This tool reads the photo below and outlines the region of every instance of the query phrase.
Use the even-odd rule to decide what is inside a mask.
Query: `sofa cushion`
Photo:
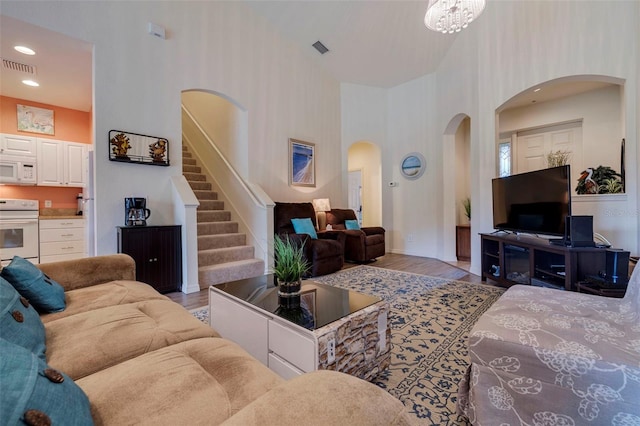
[[[0,277],[0,338],[4,339],[9,342],[20,346],[28,350],[43,360],[45,360],[45,330],[38,314],[28,300],[19,294],[15,288],[8,282],[4,278]]]
[[[205,338],[188,341],[153,351],[78,380],[79,386],[85,391],[92,403],[92,413],[95,419],[101,419],[103,425],[143,424],[152,425],[164,424],[169,425],[219,424],[258,397],[283,382],[282,379],[234,343],[225,339]]]
[[[81,313],[46,323],[47,361],[54,368],[64,371],[75,380],[124,361],[154,350],[187,340],[203,337],[215,337],[219,336],[214,330],[197,319],[181,306],[169,300],[152,300],[122,305],[112,306]]]
[[[114,281],[109,283],[94,285],[89,287],[72,290],[66,292],[66,303],[67,307],[64,311],[56,313],[42,314],[41,318],[44,323],[80,313],[90,311],[101,308],[149,300],[168,300],[168,298],[158,293],[154,288],[147,284],[135,281]]]
[[[295,233],[300,234],[305,234],[309,235],[313,239],[317,239],[318,237],[314,226],[310,218],[293,218],[291,220]]]
[[[351,219],[345,221],[345,228],[348,230],[360,230],[360,226],[357,220],[353,219]]]
[[[384,390],[373,384],[349,375],[333,371],[316,371],[295,378],[284,383],[257,399],[240,412],[224,423],[225,426],[292,425],[312,424],[317,425],[408,425],[416,423],[410,420],[402,403]],[[295,408],[291,409],[293,401]]]
[[[2,392],[0,392],[0,418],[3,424],[11,425],[26,424],[44,424],[77,426],[86,425],[93,425],[90,409],[90,403],[83,391],[64,373],[49,368],[44,361],[23,347],[11,343],[0,338],[0,377],[2,377]]]
[[[65,297],[64,290],[61,285],[51,279],[29,261],[18,256],[14,256],[10,264],[3,268],[0,275],[8,281],[17,289],[20,294],[28,299],[39,312],[58,312],[65,309]]]

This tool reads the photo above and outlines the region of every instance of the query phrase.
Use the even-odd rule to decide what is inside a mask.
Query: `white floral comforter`
[[[460,384],[458,409],[477,425],[640,425],[640,268],[636,268],[630,282],[624,300],[536,287],[517,285],[510,288],[477,322],[469,337],[469,351],[471,362],[466,378]]]

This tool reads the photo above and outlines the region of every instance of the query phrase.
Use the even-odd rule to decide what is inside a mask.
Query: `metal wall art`
[[[109,160],[114,161],[163,166],[169,166],[169,144],[167,139],[117,130],[111,130],[109,133]]]

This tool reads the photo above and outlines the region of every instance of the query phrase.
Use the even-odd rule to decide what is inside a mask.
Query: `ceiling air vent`
[[[329,50],[322,42],[318,41],[312,45],[316,50],[322,54],[323,54],[329,51]]]
[[[36,75],[36,67],[31,65],[25,64],[2,58],[2,65],[3,69],[16,71],[24,73],[31,75]]]

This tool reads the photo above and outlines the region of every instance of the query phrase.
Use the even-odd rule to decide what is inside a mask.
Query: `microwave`
[[[37,183],[36,166],[36,158],[4,155],[0,157],[0,183],[4,184],[23,185],[34,185]]]

